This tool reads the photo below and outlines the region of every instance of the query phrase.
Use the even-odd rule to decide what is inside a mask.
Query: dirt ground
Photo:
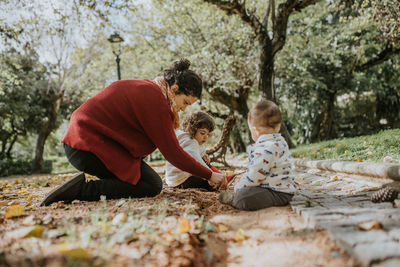
[[[49,207],[38,207],[43,196],[57,185],[69,179],[73,174],[68,175],[38,176],[0,180],[0,266],[352,266],[352,260],[336,247],[328,233],[305,228],[303,220],[288,207],[276,207],[253,212],[239,211],[218,202],[218,194],[195,189],[185,190],[166,188],[157,197],[141,199],[101,200],[97,202],[84,202],[76,201],[71,204],[55,203]],[[10,208],[19,205],[25,208],[22,213],[10,218]],[[159,172],[163,172],[163,166],[154,166]]]

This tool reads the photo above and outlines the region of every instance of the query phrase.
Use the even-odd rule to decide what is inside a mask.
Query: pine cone
[[[384,187],[386,188],[382,188],[373,194],[372,193],[371,200],[371,201],[375,203],[380,202],[391,202],[395,200],[398,196],[398,191],[395,189],[391,187]]]

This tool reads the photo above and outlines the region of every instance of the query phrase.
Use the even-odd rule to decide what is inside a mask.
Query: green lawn
[[[327,159],[378,162],[384,162],[384,157],[390,157],[393,159],[392,163],[400,163],[400,129],[395,129],[391,130],[382,131],[377,134],[372,135],[349,138],[336,139],[312,144],[306,145],[301,145],[296,148],[291,150],[293,157],[298,158],[321,160]]]

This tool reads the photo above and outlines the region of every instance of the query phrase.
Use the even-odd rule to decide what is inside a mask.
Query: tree
[[[235,14],[240,17],[242,21],[250,26],[254,33],[258,41],[259,53],[259,76],[258,87],[261,97],[277,102],[273,86],[274,82],[274,68],[275,56],[283,47],[286,40],[287,30],[287,26],[290,15],[296,11],[300,11],[308,6],[315,4],[318,0],[305,0],[301,1],[295,0],[288,0],[276,6],[274,0],[269,0],[266,8],[263,8],[263,17],[261,20],[255,10],[251,10],[246,7],[246,1],[234,0],[204,0],[204,1],[215,5],[229,15]],[[294,147],[287,132],[285,124],[282,124],[282,132],[288,142],[290,147]]]
[[[80,85],[80,77],[93,57],[102,52],[87,44],[96,35],[103,22],[101,18],[106,12],[108,4],[101,5],[96,2],[75,0],[67,3],[48,1],[23,1],[16,3],[9,1],[3,1],[0,7],[15,19],[11,20],[1,19],[7,23],[5,29],[24,28],[22,32],[17,35],[13,35],[14,39],[10,45],[17,47],[22,51],[24,46],[28,46],[37,53],[48,69],[48,82],[39,92],[42,105],[42,115],[36,144],[33,171],[40,172],[43,167],[43,153],[46,140],[52,131],[56,130],[62,121],[78,104],[77,100],[82,92]],[[75,62],[71,61],[74,52],[78,46],[89,46],[88,53]],[[85,35],[80,34],[85,31]]]
[[[391,95],[386,97],[395,97],[394,90],[384,90],[380,82],[384,82],[382,78],[370,79],[373,77],[382,76],[375,67],[385,62],[396,54],[397,49],[393,47],[390,41],[378,41],[379,32],[377,25],[368,14],[362,12],[352,4],[348,5],[335,2],[323,2],[315,6],[314,12],[307,12],[294,16],[289,26],[291,38],[279,56],[277,62],[277,83],[285,95],[295,103],[295,109],[290,111],[290,116],[297,123],[297,136],[306,138],[299,142],[326,140],[340,136],[365,133],[372,128],[376,129],[376,119],[367,119],[366,115],[372,112],[370,108],[367,113],[361,114],[356,109],[346,114],[345,110],[349,111],[350,106],[358,106],[352,102],[364,103],[367,95],[380,89]],[[386,79],[387,88],[396,87],[396,80]],[[395,72],[396,67],[394,64],[391,68],[386,68],[388,74]],[[367,121],[368,127],[363,127],[362,120]],[[350,122],[350,118],[359,120]],[[341,100],[338,104],[339,96]]]
[[[5,158],[12,158],[12,150],[18,139],[36,131],[39,122],[41,117],[41,107],[38,100],[38,93],[41,87],[46,83],[45,77],[47,69],[39,63],[37,55],[31,50],[27,49],[25,54],[18,53],[14,48],[1,53],[0,66],[0,120],[1,124],[0,135],[1,148],[0,155],[0,159]]]

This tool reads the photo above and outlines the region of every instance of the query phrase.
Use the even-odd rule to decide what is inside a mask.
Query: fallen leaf
[[[339,180],[338,176],[335,176],[331,179],[334,181],[338,181]]]
[[[31,237],[35,237],[37,238],[41,237],[44,230],[44,227],[40,225],[36,225],[32,226],[30,230],[24,237],[25,238]]]
[[[186,218],[180,218],[179,223],[179,230],[178,228],[179,233],[187,233],[189,232],[191,227],[190,224],[189,220]]]
[[[355,158],[354,161],[359,162],[363,162],[361,159],[357,158]]]
[[[245,240],[246,238],[245,234],[244,233],[243,229],[239,228],[241,229],[239,229],[235,232],[234,237],[236,242],[241,242]]]
[[[227,226],[221,223],[220,223],[216,225],[218,233],[219,232],[227,232],[228,230]]]
[[[208,233],[209,232],[217,232],[218,230],[214,224],[209,221],[206,221],[204,224],[203,229],[204,227],[204,232]]]
[[[383,228],[382,223],[378,221],[369,221],[365,222],[358,224],[359,229],[366,231],[368,231],[373,229],[375,230],[379,230]]]
[[[86,249],[77,247],[78,248],[72,248],[69,244],[63,243],[58,245],[57,246],[57,251],[63,254],[75,259],[79,259],[86,260],[90,258],[90,254],[89,253]]]
[[[7,219],[15,217],[18,217],[24,214],[25,208],[22,206],[18,204],[16,205],[12,205],[8,207],[7,208],[5,213],[4,216]]]
[[[62,201],[58,201],[56,204],[55,208],[59,208],[62,207],[62,206],[64,202]]]

